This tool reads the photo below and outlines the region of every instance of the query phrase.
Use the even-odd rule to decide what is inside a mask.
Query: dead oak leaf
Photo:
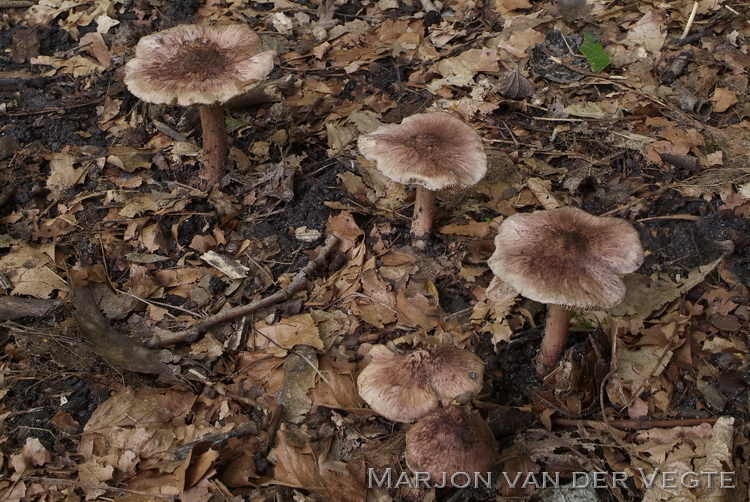
[[[493,236],[497,233],[497,223],[485,221],[478,222],[474,221],[470,221],[463,224],[450,224],[442,226],[438,230],[440,233],[448,235],[462,235],[482,238],[486,238]]]
[[[50,56],[41,55],[29,60],[32,65],[40,65],[51,66],[53,69],[42,74],[46,76],[51,76],[58,73],[63,74],[68,74],[74,77],[83,77],[102,72],[106,68],[93,60],[82,56],[72,56],[68,58],[58,58]]]
[[[41,443],[38,438],[27,438],[19,453],[10,455],[9,461],[15,472],[10,478],[15,482],[28,472],[26,471],[30,468],[41,466],[52,461],[52,456]]]
[[[390,285],[380,277],[375,267],[375,259],[373,256],[363,267],[360,277],[362,294],[350,298],[346,304],[348,309],[358,318],[380,329],[396,320],[396,300]]]

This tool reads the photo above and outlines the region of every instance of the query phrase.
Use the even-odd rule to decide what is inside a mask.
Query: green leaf
[[[227,127],[228,132],[231,133],[247,125],[247,122],[235,119],[229,116],[225,116],[225,120]]]
[[[596,36],[591,33],[584,33],[584,42],[580,48],[580,52],[585,56],[592,68],[592,71],[599,72],[610,64],[610,59],[602,46],[598,41]]]

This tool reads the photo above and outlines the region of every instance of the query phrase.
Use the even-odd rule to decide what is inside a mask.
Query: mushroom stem
[[[436,192],[418,184],[416,191],[413,219],[411,228],[412,240],[412,245],[419,250],[424,250],[427,246],[427,239],[430,233],[432,226],[434,217],[436,196]]]
[[[210,190],[223,176],[227,165],[229,148],[228,135],[224,114],[223,106],[201,105],[199,109],[202,128],[203,144],[201,159],[203,165],[200,171],[200,179],[198,184],[202,189]]]
[[[538,377],[543,378],[549,374],[559,361],[565,347],[568,335],[571,310],[560,305],[550,304],[548,307],[548,312],[545,330],[541,344],[540,354],[537,361],[536,370]]]

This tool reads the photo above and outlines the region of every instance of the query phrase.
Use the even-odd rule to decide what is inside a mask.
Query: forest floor
[[[750,4],[727,0],[609,1],[447,0],[429,15],[419,0],[218,2],[139,0],[0,1],[0,471],[0,500],[93,500],[411,501],[450,500],[747,500],[749,491],[750,203]],[[647,256],[641,269],[627,277],[628,295],[612,312],[574,312],[568,349],[557,370],[542,382],[533,371],[546,307],[523,297],[499,304],[486,293],[493,276],[486,263],[503,219],[517,213],[566,206],[626,219],[638,230]],[[429,488],[394,483],[404,471],[404,436],[409,427],[377,417],[360,399],[355,382],[372,344],[387,343],[402,349],[446,343],[471,350],[485,362],[484,387],[471,405],[485,418],[497,440],[499,456],[491,487]],[[194,189],[201,141],[196,111],[140,102],[123,85],[124,67],[140,37],[180,23],[249,24],[279,56],[261,93],[226,110],[231,137],[230,172],[211,192]],[[357,137],[417,112],[445,109],[467,121],[483,137],[489,162],[488,175],[474,187],[440,192],[434,234],[425,252],[408,245],[414,189],[386,180],[356,150]],[[259,301],[287,287],[301,268],[320,255],[322,261],[295,296],[165,348],[147,348],[151,336],[182,330],[223,309]],[[566,483],[582,472],[602,474],[603,484],[568,492],[541,487],[544,474]],[[380,474],[392,468],[394,486],[367,488],[369,468]],[[338,237],[335,249],[321,257],[327,235]]]

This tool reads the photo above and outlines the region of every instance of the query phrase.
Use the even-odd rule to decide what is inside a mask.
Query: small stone
[[[296,239],[303,242],[310,243],[315,241],[319,239],[322,235],[320,231],[313,229],[309,229],[305,226],[295,228],[294,234]]]

